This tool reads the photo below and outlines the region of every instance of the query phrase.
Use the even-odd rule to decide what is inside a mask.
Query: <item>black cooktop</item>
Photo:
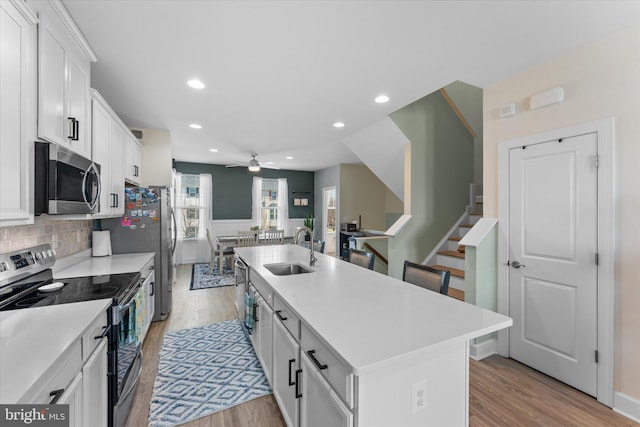
[[[19,309],[77,302],[108,298],[113,298],[116,304],[126,297],[136,286],[140,278],[140,273],[127,273],[60,279],[54,279],[50,270],[46,270],[40,273],[30,276],[10,285],[0,288],[0,311]],[[64,285],[60,289],[46,292],[38,290],[41,286],[61,281]]]

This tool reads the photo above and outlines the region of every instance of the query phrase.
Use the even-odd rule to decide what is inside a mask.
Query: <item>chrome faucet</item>
[[[313,235],[313,231],[309,228],[305,226],[303,226],[298,229],[295,235],[294,240],[294,244],[298,244],[301,233],[305,232],[309,235],[310,239],[310,260],[309,264],[310,266],[314,266],[314,265],[317,260],[317,259],[314,254]]]

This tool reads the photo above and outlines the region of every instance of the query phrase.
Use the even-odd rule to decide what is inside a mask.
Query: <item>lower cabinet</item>
[[[302,372],[301,385],[302,395],[300,399],[300,427],[323,427],[327,426],[338,427],[353,427],[353,414],[340,399],[324,379],[319,370],[315,367],[313,362],[303,353],[301,359],[301,365]]]
[[[255,314],[253,336],[254,334],[254,348],[261,363],[267,379],[271,382],[272,348],[272,331],[273,311],[264,298],[257,293],[256,303],[257,307]]]
[[[108,419],[108,385],[106,380],[108,373],[108,364],[107,347],[108,341],[105,337],[84,365],[82,369],[83,387],[83,425],[95,427],[106,427]]]
[[[83,423],[83,377],[82,372],[77,374],[56,403],[61,404],[69,404],[69,427],[81,427],[90,424]]]
[[[273,344],[272,387],[274,395],[279,406],[284,419],[288,427],[295,427],[299,425],[299,386],[300,346],[293,337],[286,329],[281,320],[274,318],[273,323]]]

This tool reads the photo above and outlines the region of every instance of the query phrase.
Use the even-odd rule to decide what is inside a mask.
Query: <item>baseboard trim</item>
[[[470,357],[474,360],[479,361],[492,355],[497,354],[497,339],[492,338],[479,344],[472,343],[470,346]]]
[[[618,413],[636,422],[640,422],[640,400],[631,397],[619,392],[614,392],[614,403],[613,410]]]

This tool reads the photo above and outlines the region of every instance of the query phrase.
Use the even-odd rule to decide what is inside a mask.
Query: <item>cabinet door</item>
[[[85,157],[91,159],[91,147],[89,135],[90,126],[89,101],[90,80],[88,62],[81,61],[69,50],[65,52],[65,63],[67,75],[66,86],[66,106],[64,120],[65,124],[69,123],[76,127],[70,131],[72,137],[68,139],[70,148]]]
[[[272,347],[272,328],[273,312],[271,308],[263,298],[260,298],[258,304],[259,316],[259,321],[257,325],[259,339],[258,342],[258,356],[262,364],[263,369],[268,380],[271,382]]]
[[[126,158],[125,163],[126,167],[125,172],[125,178],[130,182],[138,184],[140,183],[141,167],[141,148],[139,144],[131,134],[127,133],[126,138],[125,156]]]
[[[111,214],[118,215],[123,215],[125,202],[124,197],[124,164],[125,160],[124,141],[124,132],[118,123],[112,120],[111,129],[111,142],[110,146],[111,154],[110,164],[111,174],[110,178],[111,182],[109,195],[111,211]]]
[[[103,338],[102,342],[95,350],[83,367],[82,371],[83,385],[83,413],[84,419],[82,425],[96,427],[106,427],[108,420],[108,376],[107,339]]]
[[[63,121],[64,110],[65,72],[65,49],[62,37],[55,27],[51,19],[42,12],[40,16],[39,33],[38,62],[38,136],[50,142],[57,143],[69,147],[68,135],[69,123]]]
[[[155,272],[152,271],[150,275],[146,278],[144,282],[146,295],[146,315],[144,331],[145,331],[145,337],[152,320],[153,316],[155,312]]]
[[[308,357],[303,353],[301,357],[302,365],[302,394],[300,405],[301,427],[324,427],[328,426],[337,427],[353,427],[353,415],[330,387]]]
[[[91,424],[84,423],[83,418],[83,376],[81,372],[76,375],[76,376],[71,383],[66,389],[58,401],[57,404],[69,404],[69,416],[70,418],[69,427],[80,427]]]
[[[113,197],[110,190],[111,184],[110,168],[111,158],[111,118],[109,113],[94,99],[92,105],[92,149],[93,161],[97,163],[101,166],[100,177],[101,191],[98,214],[109,214],[111,207]]]
[[[274,395],[279,406],[284,419],[288,427],[297,427],[299,422],[299,401],[296,397],[296,371],[299,365],[299,354],[300,346],[286,329],[280,320],[274,318],[273,323],[273,359],[272,386]]]
[[[36,57],[36,33],[35,16],[29,21],[12,3],[3,1],[0,4],[0,39],[2,43],[0,50],[0,202],[0,226],[33,223],[33,141],[35,137]]]

